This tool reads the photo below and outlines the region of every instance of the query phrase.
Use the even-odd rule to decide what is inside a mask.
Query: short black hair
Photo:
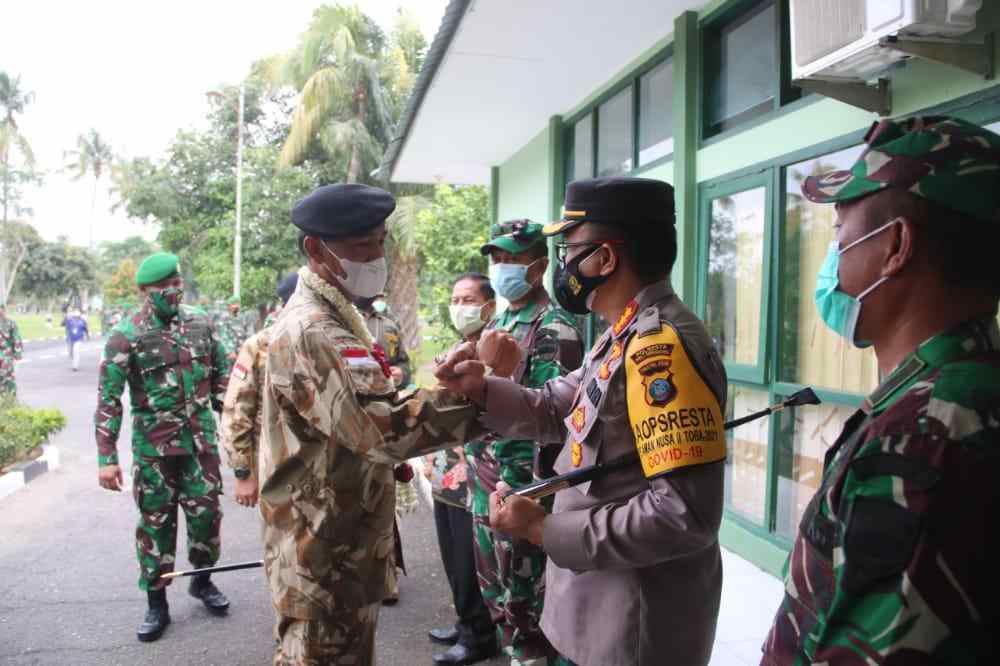
[[[667,277],[672,270],[677,256],[677,235],[675,225],[652,224],[640,225],[616,226],[598,223],[591,223],[595,228],[597,238],[614,239],[622,240],[623,253],[627,256],[633,269],[642,281],[649,283]]]
[[[941,204],[900,189],[888,189],[872,195],[878,198],[866,219],[869,232],[895,218],[904,217],[917,227],[918,235],[923,238],[928,263],[947,282],[959,287],[986,290],[996,296],[1000,294],[1000,276],[996,264],[996,249],[1000,244],[1000,223],[982,221],[951,209]]]
[[[458,276],[453,283],[453,287],[459,283],[466,280],[474,281],[477,283],[480,293],[487,301],[495,299],[495,292],[488,277],[482,273],[472,272],[467,272]]]

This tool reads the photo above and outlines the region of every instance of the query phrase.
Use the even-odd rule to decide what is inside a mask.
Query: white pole
[[[241,82],[239,98],[238,121],[237,169],[236,188],[236,216],[234,246],[234,268],[233,295],[239,298],[241,289],[241,226],[242,192],[242,171],[244,132],[244,108],[245,86]]]

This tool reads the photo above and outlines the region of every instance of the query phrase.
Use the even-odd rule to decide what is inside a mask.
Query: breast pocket
[[[147,399],[152,407],[164,409],[169,408],[180,395],[178,367],[179,359],[178,351],[171,341],[159,338],[140,340],[136,356],[136,363]]]

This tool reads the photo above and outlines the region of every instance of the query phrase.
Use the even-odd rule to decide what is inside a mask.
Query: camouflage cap
[[[979,220],[991,222],[1000,220],[1000,135],[966,121],[945,117],[917,117],[899,121],[884,119],[873,124],[865,138],[868,147],[850,169],[807,178],[802,185],[802,192],[811,202],[824,203],[849,201],[890,187],[904,190]]]
[[[518,219],[492,225],[490,230],[491,238],[489,242],[480,247],[481,255],[488,255],[492,249],[499,249],[514,254],[519,254],[545,240],[542,233],[543,225],[531,221],[527,219]]]
[[[179,260],[177,256],[171,253],[159,252],[151,255],[145,258],[140,265],[136,274],[136,285],[143,286],[153,284],[178,273]]]

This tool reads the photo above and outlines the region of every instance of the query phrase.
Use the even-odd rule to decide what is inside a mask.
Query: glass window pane
[[[589,178],[593,177],[593,153],[592,132],[593,124],[592,115],[588,114],[576,123],[574,129],[574,149],[573,171],[570,175],[570,180]]]
[[[762,418],[726,432],[728,447],[725,474],[725,507],[762,526],[764,520],[767,477],[768,418]],[[767,392],[730,384],[728,394],[725,420],[731,420],[768,407],[769,397]]]
[[[877,359],[871,349],[861,350],[828,328],[820,318],[814,303],[815,278],[834,236],[835,207],[828,204],[813,204],[802,196],[800,188],[805,177],[850,167],[863,150],[861,145],[829,155],[791,165],[786,170],[786,215],[784,233],[785,242],[781,281],[782,314],[780,376],[786,381],[852,393],[866,394],[876,387],[878,379]]]
[[[706,113],[707,131],[713,133],[770,110],[778,87],[776,16],[774,2],[769,2],[716,31],[707,32],[705,38]]]
[[[673,152],[673,144],[672,131],[673,127],[672,100],[673,94],[672,61],[666,61],[641,77],[639,85],[640,104],[639,117],[639,165],[646,164]]]
[[[822,475],[824,457],[827,450],[836,440],[844,424],[856,409],[847,406],[825,403],[820,405],[792,408],[780,411],[776,422],[777,472],[778,483],[775,522],[775,532],[791,540],[795,538],[802,514],[818,488]]]
[[[766,190],[761,187],[712,200],[711,208],[706,307],[706,325],[725,361],[757,366],[763,284],[763,261]]]
[[[633,111],[632,88],[630,87],[619,93],[598,108],[598,176],[610,176],[624,173],[632,169],[633,135]]]

